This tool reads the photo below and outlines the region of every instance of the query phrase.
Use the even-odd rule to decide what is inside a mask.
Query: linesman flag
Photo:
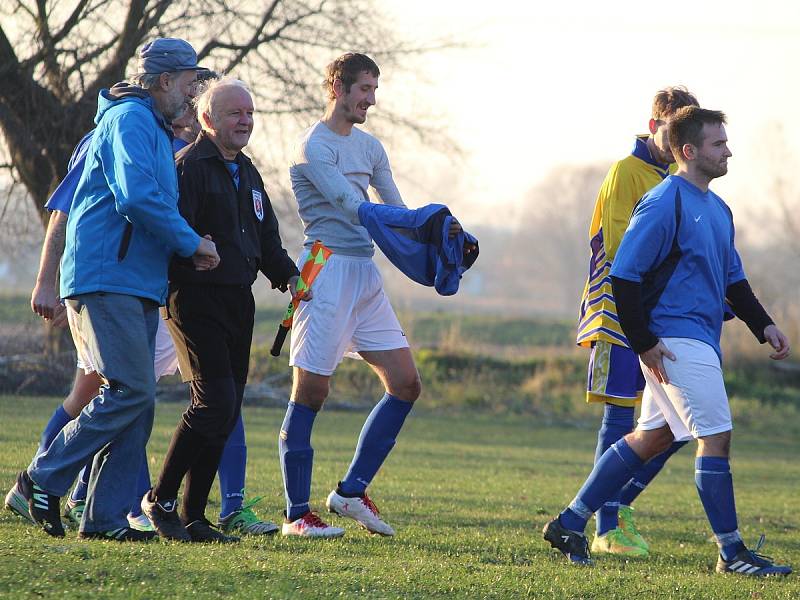
[[[311,287],[313,282],[333,252],[322,244],[321,240],[316,240],[312,246],[308,255],[302,267],[295,294],[289,304],[283,320],[280,325],[270,352],[272,356],[279,356],[286,337],[292,326],[295,312],[302,298]]]

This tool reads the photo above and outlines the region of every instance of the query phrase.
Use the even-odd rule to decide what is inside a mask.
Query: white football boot
[[[372,533],[388,536],[395,536],[395,531],[390,525],[380,518],[379,510],[367,495],[360,497],[345,497],[338,494],[334,489],[327,498],[326,505],[329,511],[354,520],[360,525]]]
[[[343,536],[345,532],[344,528],[334,527],[329,525],[322,520],[316,513],[309,511],[302,516],[295,520],[290,522],[284,521],[281,531],[283,536],[294,536],[314,538],[334,538]]]

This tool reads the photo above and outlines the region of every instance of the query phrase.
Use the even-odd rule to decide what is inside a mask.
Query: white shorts
[[[711,346],[702,341],[686,338],[662,338],[662,342],[676,357],[676,361],[662,360],[670,383],[666,385],[660,383],[643,363],[642,370],[647,384],[643,395],[641,411],[637,429],[652,430],[668,425],[677,442],[704,437],[732,430],[732,421],[719,358]]]
[[[371,258],[334,255],[330,257],[312,285],[313,299],[307,302],[301,302],[295,314],[292,327],[289,364],[313,373],[328,376],[332,374],[345,355],[358,358],[354,353],[365,351],[382,351],[408,347],[408,343],[399,322],[383,289],[383,283],[380,273]],[[305,259],[306,251],[297,263],[299,268]]]
[[[156,378],[173,374],[177,371],[178,365],[177,356],[173,342],[165,322],[159,318],[158,328],[156,333],[154,366]],[[67,316],[70,329],[77,352],[77,368],[82,369],[87,375],[96,371],[96,362],[75,324],[76,315],[72,309],[67,306]]]

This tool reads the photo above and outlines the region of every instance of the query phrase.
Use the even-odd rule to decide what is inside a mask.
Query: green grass
[[[54,540],[8,513],[0,515],[0,598],[157,598],[180,597],[215,598],[433,598],[714,598],[798,598],[800,593],[798,577],[761,581],[712,574],[715,551],[693,484],[693,459],[688,448],[677,455],[638,503],[638,525],[656,550],[648,561],[630,561],[602,556],[591,570],[572,567],[540,539],[540,527],[574,495],[592,462],[595,433],[593,428],[544,427],[534,416],[443,414],[417,412],[410,418],[397,446],[370,490],[399,535],[390,539],[369,536],[348,521],[344,539],[321,541],[249,538],[237,545],[221,547],[167,544],[121,545],[111,542],[79,542],[71,531],[65,540]],[[800,478],[799,439],[776,429],[768,436],[736,430],[733,458],[741,532],[752,543],[762,531],[768,534],[767,553],[800,567],[796,485]],[[258,510],[262,516],[277,519],[282,507],[282,490],[275,443],[283,410],[248,407],[245,412],[249,446],[248,485],[252,493],[266,495]],[[6,489],[34,451],[39,431],[59,399],[0,397],[0,483]],[[312,503],[318,507],[347,467],[364,414],[326,411],[318,418],[314,435],[316,455]],[[172,404],[159,406],[150,446],[151,471],[156,473],[181,407]],[[215,494],[207,513],[213,519],[220,504]]]

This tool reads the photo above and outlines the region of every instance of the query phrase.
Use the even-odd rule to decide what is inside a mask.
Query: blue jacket
[[[177,203],[178,195],[176,171],[173,158],[171,129],[155,106],[149,94],[139,87],[118,85],[100,92],[94,130],[67,222],[66,244],[61,263],[60,295],[63,299],[86,293],[105,291],[151,299],[163,305],[167,289],[167,267],[173,252],[188,258],[194,253],[201,240],[178,212]]]
[[[451,239],[448,234],[453,218],[448,208],[440,204],[430,204],[417,209],[407,209],[403,207],[365,202],[358,207],[358,218],[380,249],[392,263],[412,280],[426,286],[433,286],[440,295],[447,296],[455,294],[458,290],[460,277],[471,267],[478,255],[477,239],[465,231]],[[475,244],[476,248],[470,254],[464,255],[464,241]]]

